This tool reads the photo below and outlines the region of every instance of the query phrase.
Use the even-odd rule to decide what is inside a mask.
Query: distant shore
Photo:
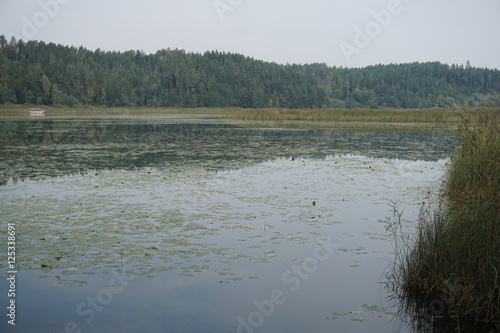
[[[459,125],[465,121],[471,123],[478,123],[486,121],[493,123],[500,123],[500,108],[470,108],[448,109],[435,108],[429,109],[269,109],[217,108],[156,108],[134,107],[100,107],[84,106],[71,108],[59,106],[44,106],[46,117],[55,117],[122,116],[150,116],[173,115],[201,115],[205,118],[221,119],[226,122],[237,126],[252,127],[317,128],[346,130],[381,131],[455,132]],[[24,117],[28,115],[28,109],[34,106],[28,105],[0,105],[0,117]]]

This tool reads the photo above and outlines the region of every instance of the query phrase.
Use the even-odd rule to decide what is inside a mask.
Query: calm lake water
[[[413,225],[423,200],[438,189],[446,168],[447,158],[458,142],[454,134],[368,133],[313,129],[249,128],[234,126],[217,119],[171,116],[0,120],[0,185],[1,222],[6,239],[8,223],[16,223],[16,327],[7,323],[9,281],[2,279],[0,285],[2,315],[1,332],[366,332],[406,332],[409,326],[398,319],[397,306],[387,300],[384,275],[393,257],[392,239],[386,232],[386,217],[391,215],[391,200],[399,205],[409,226]],[[0,268],[4,277],[8,269],[6,249],[2,253]]]

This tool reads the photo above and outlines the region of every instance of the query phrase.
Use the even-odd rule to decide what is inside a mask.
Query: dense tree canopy
[[[0,103],[77,106],[82,105],[111,106],[180,107],[309,108],[333,107],[344,108],[415,108],[469,106],[500,106],[500,71],[464,66],[442,64],[438,62],[382,65],[358,68],[329,67],[324,64],[296,65],[282,65],[262,61],[236,54],[213,51],[202,54],[168,49],[149,54],[139,51],[116,52],[92,51],[82,47],[66,46],[36,41],[8,40],[2,35],[0,39]]]

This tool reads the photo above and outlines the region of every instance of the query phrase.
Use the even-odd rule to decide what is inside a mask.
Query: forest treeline
[[[99,49],[94,51],[81,47],[58,45],[41,41],[7,40],[5,36],[0,35],[0,104],[62,105],[67,106],[87,105],[116,107],[121,106],[168,107],[317,108],[420,108],[443,107],[500,107],[500,71],[496,69],[476,68],[469,65],[450,65],[437,62],[381,65],[358,68],[330,67],[324,64],[288,65],[265,62],[238,54],[213,51],[208,51],[203,54],[186,52],[182,50],[163,49],[153,54],[146,54],[142,51],[106,52]]]

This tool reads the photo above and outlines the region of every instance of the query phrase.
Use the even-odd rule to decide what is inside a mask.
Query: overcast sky
[[[500,0],[283,0],[0,0],[0,32],[9,38],[13,35],[26,41],[31,39],[103,50],[143,50],[147,53],[153,53],[160,49],[177,48],[192,52],[215,50],[238,53],[267,61],[281,63],[325,63],[331,66],[361,67],[376,64],[436,61],[451,64],[465,64],[467,60],[475,67],[500,68]]]

